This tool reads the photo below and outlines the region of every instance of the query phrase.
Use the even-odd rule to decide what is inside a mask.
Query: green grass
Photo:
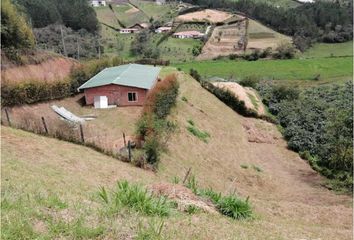
[[[131,209],[137,212],[142,213],[148,216],[168,216],[173,208],[173,203],[165,198],[163,197],[157,198],[148,193],[147,190],[138,185],[134,184],[130,184],[126,181],[122,181],[117,183],[116,189],[113,191],[107,192],[103,186],[98,193],[98,194],[104,205],[104,206],[108,208],[108,214],[115,214],[119,212],[122,208],[126,208]]]
[[[247,95],[251,101],[256,110],[258,110],[259,104],[258,100],[256,98],[253,94],[247,93]]]
[[[191,61],[195,58],[194,57],[192,53],[192,50],[194,46],[199,46],[202,44],[200,40],[192,39],[179,39],[170,37],[159,45],[161,56],[162,59],[169,60],[172,62],[180,62]]]
[[[328,79],[343,78],[352,79],[352,70],[353,62],[352,57],[342,57],[340,58],[303,59],[281,60],[269,60],[249,62],[247,61],[236,61],[226,60],[212,61],[194,62],[179,64],[175,64],[174,66],[179,68],[188,73],[191,68],[195,69],[204,77],[209,77],[216,76],[228,79],[232,78],[241,79],[251,75],[278,80],[313,80],[319,73],[321,79]]]
[[[335,56],[335,57],[342,56],[353,56],[353,41],[348,41],[350,42],[340,43],[331,44],[323,43],[318,43],[300,55],[300,57],[307,58],[319,58]]]
[[[210,134],[208,132],[204,131],[201,130],[197,128],[192,120],[188,120],[189,125],[187,126],[187,130],[193,135],[197,137],[199,139],[206,143],[208,143],[208,139],[210,138]]]

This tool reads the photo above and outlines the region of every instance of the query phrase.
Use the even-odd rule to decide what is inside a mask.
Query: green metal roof
[[[112,84],[134,87],[145,89],[151,89],[155,82],[161,69],[160,67],[156,67],[147,65],[133,64],[128,64],[115,67],[106,68],[93,77],[77,89],[79,90],[101,86]]]

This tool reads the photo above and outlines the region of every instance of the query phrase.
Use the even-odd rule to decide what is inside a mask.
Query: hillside
[[[157,173],[139,169],[106,156],[84,147],[4,127],[2,133],[2,202],[4,203],[2,213],[2,235],[10,239],[18,239],[24,236],[71,239],[75,238],[126,239],[138,238],[142,232],[154,231],[157,226],[158,219],[123,210],[116,215],[105,215],[97,196],[98,186],[112,187],[115,181],[125,179],[145,185],[162,182],[171,182],[174,177],[183,178],[187,169],[191,167],[192,171],[201,187],[212,187],[216,190],[225,193],[236,191],[242,197],[249,196],[255,213],[255,218],[247,221],[237,221],[218,215],[198,212],[192,215],[185,213],[177,213],[163,219],[162,239],[233,239],[237,237],[244,239],[351,239],[352,217],[352,204],[349,196],[338,195],[320,186],[325,180],[314,172],[307,163],[296,154],[286,149],[286,144],[275,126],[259,120],[244,118],[234,112],[201,87],[189,76],[179,73],[180,93],[178,103],[169,119],[177,122],[178,128],[168,141],[168,149],[162,156],[161,164]],[[185,130],[189,120],[193,120],[196,127],[211,134],[207,144]]]
[[[1,74],[2,80],[2,84],[17,84],[22,82],[35,81],[42,81],[51,82],[61,80],[69,76],[72,69],[80,65],[79,62],[71,58],[67,58],[63,56],[50,53],[40,52],[35,52],[33,56],[22,56],[28,59],[24,61],[24,63],[20,65],[16,65],[12,63],[5,59],[3,59],[2,66]]]

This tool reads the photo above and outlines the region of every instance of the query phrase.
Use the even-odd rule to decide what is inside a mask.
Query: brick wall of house
[[[89,88],[84,90],[86,103],[88,105],[93,105],[94,103],[94,97],[97,96],[107,96],[109,105],[128,106],[140,106],[144,104],[148,90],[139,88],[123,86],[119,85],[112,84],[110,85],[102,86],[93,88]],[[136,96],[137,100],[134,102],[129,102],[128,99],[128,93],[130,92],[136,92]]]

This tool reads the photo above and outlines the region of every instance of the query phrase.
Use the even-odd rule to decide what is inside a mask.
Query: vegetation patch
[[[289,148],[300,153],[303,158],[309,161],[310,165],[315,169],[336,183],[336,189],[341,190],[345,189],[352,192],[353,168],[352,156],[353,146],[352,132],[353,130],[353,117],[352,113],[353,103],[353,86],[351,81],[341,85],[321,86],[308,89],[301,92],[299,90],[283,86],[274,85],[268,82],[264,82],[259,85],[258,90],[263,98],[263,102],[269,107],[269,111],[276,116],[283,130],[283,134],[288,143]]]
[[[211,200],[221,214],[237,220],[246,219],[252,217],[253,211],[252,213],[252,208],[249,202],[249,198],[248,197],[244,200],[240,198],[235,194],[231,194],[224,196],[220,193],[215,192],[212,188],[206,189],[200,189],[194,175],[188,178],[188,180],[185,186],[189,188],[197,195],[206,198],[209,200]]]
[[[172,74],[167,76],[161,81],[150,91],[143,108],[143,113],[137,124],[137,129],[138,139],[144,140],[143,148],[146,154],[146,162],[156,167],[157,167],[159,160],[159,153],[163,148],[163,138],[176,127],[174,123],[167,120],[166,119],[170,112],[173,106],[175,106],[178,94],[179,86],[176,75]],[[139,164],[144,166],[144,163]]]
[[[208,139],[210,138],[210,134],[208,132],[200,130],[196,127],[194,122],[192,121],[194,120],[189,120],[187,121],[188,123],[187,130],[193,135],[200,139],[201,140],[206,143],[208,143]]]
[[[175,208],[175,204],[171,201],[164,197],[155,197],[148,193],[147,190],[136,184],[131,184],[126,181],[121,181],[117,183],[115,190],[108,191],[103,187],[100,188],[98,194],[103,203],[106,208],[108,214],[113,215],[118,213],[122,208],[126,208],[148,216],[162,216],[160,217],[168,216],[173,208]]]

